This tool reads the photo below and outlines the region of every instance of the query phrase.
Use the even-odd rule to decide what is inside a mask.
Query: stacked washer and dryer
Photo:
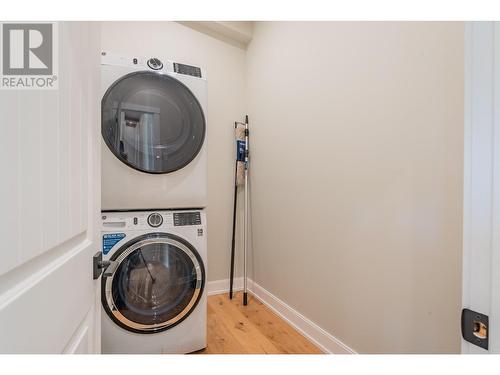
[[[102,278],[102,353],[187,353],[206,347],[206,282],[207,252],[205,207],[207,202],[207,177],[206,118],[207,84],[204,69],[157,58],[124,57],[102,52],[102,210],[102,245],[103,259],[112,263]]]

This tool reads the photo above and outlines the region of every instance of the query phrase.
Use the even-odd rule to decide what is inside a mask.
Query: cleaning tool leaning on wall
[[[234,266],[235,250],[236,211],[237,209],[237,197],[238,187],[244,186],[245,191],[244,208],[244,280],[243,303],[245,306],[247,303],[247,259],[248,237],[248,178],[249,154],[248,147],[249,145],[248,116],[246,116],[245,123],[239,122],[235,122],[236,151],[235,174],[233,213],[232,244],[231,251],[230,282],[229,298],[232,299],[233,295]]]

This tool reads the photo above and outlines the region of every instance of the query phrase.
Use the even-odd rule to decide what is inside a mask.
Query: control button
[[[148,224],[152,227],[159,227],[163,222],[163,217],[158,213],[153,213],[149,215],[147,219]]]
[[[163,68],[163,64],[159,59],[155,58],[150,58],[147,63],[147,64],[151,69],[155,70],[159,70]]]

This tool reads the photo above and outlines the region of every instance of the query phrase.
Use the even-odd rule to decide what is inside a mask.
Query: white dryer
[[[206,281],[207,248],[206,239],[206,221],[204,212],[197,210],[173,211],[102,212],[102,244],[103,260],[117,262],[102,275],[102,315],[101,328],[103,353],[143,354],[152,353],[187,353],[206,348],[206,327],[207,305],[205,285]]]
[[[204,208],[207,203],[207,152],[206,141],[207,83],[204,69],[157,58],[125,57],[103,52],[101,63],[101,79],[102,91],[101,114],[102,150],[102,210],[173,208]]]

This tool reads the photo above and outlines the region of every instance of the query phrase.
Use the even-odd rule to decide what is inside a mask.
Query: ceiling
[[[252,38],[253,34],[253,21],[179,21],[179,23],[183,25],[218,39],[224,42],[231,44],[240,48],[246,49]]]

